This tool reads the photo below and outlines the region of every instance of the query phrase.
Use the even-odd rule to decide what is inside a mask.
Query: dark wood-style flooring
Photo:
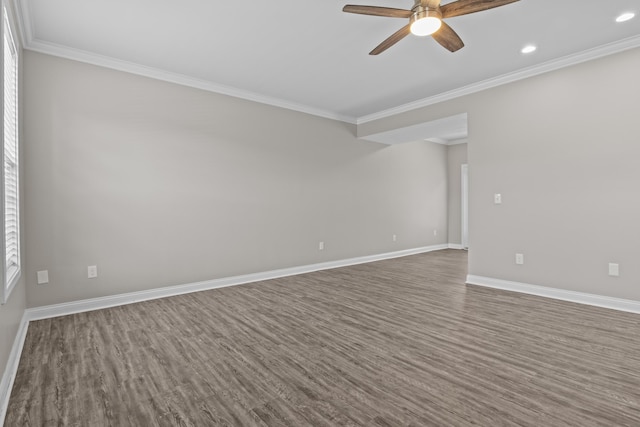
[[[221,425],[248,426],[505,426],[640,426],[640,316],[510,292],[465,285],[466,252],[447,250],[139,303],[125,306],[39,321],[30,324],[8,410],[5,426],[198,426]]]

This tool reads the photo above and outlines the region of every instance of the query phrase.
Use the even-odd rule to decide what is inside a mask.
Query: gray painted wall
[[[462,245],[462,235],[461,230],[462,226],[461,201],[461,166],[467,163],[467,143],[462,144],[452,145],[447,147],[448,192],[448,243]]]
[[[640,264],[638,260],[638,242],[640,235],[639,159],[640,153],[639,134],[640,88],[636,77],[640,69],[640,48],[620,53],[456,99],[359,126],[358,132],[361,136],[466,112],[469,118],[470,233],[469,274],[635,300],[640,300]],[[620,278],[608,277],[608,262],[620,263]],[[525,254],[525,265],[515,266],[514,258],[516,251]],[[493,205],[493,193],[502,193],[503,205]]]
[[[27,300],[31,307],[295,266],[437,244],[447,243],[447,179],[446,146],[425,142],[389,146],[358,140],[352,125],[27,51],[25,55],[25,142],[27,257]],[[36,271],[49,269],[50,284],[36,286]],[[98,279],[87,279],[88,265],[98,265]],[[325,241],[325,251],[318,251],[318,241]]]

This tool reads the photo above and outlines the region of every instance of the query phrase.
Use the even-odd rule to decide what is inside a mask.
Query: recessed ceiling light
[[[627,12],[622,14],[616,18],[616,22],[620,23],[623,22],[627,21],[635,17],[635,13],[631,12]]]
[[[537,47],[534,45],[528,45],[521,49],[521,51],[524,55],[525,54],[531,53],[537,50]]]

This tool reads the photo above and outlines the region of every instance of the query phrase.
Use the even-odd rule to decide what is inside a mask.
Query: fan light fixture
[[[411,17],[411,24],[410,29],[411,33],[417,36],[427,36],[436,32],[442,26],[441,15],[437,10],[430,9],[420,6]]]

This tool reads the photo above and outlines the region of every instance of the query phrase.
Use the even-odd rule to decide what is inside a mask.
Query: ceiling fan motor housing
[[[412,23],[417,20],[428,17],[436,18],[442,20],[442,14],[438,8],[429,8],[425,6],[420,5],[416,5],[412,10],[414,12],[410,19]]]

